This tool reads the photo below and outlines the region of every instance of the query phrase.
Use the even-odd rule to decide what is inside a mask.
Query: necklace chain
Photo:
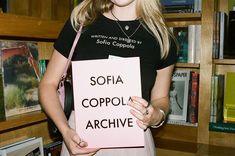
[[[111,13],[112,15],[116,20],[115,21],[120,29],[123,33],[128,39],[127,43],[128,42],[129,43],[130,42],[130,38],[136,33],[141,25],[141,24],[140,22],[138,26],[131,35],[127,35],[127,34],[123,29],[121,25],[120,25],[118,21],[120,21],[113,13],[111,9]]]

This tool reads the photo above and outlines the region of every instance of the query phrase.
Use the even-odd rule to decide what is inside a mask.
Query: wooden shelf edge
[[[190,21],[201,20],[201,13],[164,13],[164,16],[167,21],[178,20],[188,20]]]
[[[198,63],[176,63],[176,67],[185,68],[194,68],[199,69],[200,68],[200,64]]]
[[[219,65],[235,65],[235,59],[214,59],[213,62],[214,64]]]
[[[40,111],[35,111],[37,112],[28,113],[15,116],[7,118],[6,120],[2,121],[0,121],[0,133],[6,131],[13,129],[14,129],[28,125],[37,123],[42,122],[47,120],[47,116],[45,115],[46,114]]]
[[[39,18],[10,14],[0,13],[0,37],[18,37],[29,38],[48,39],[56,39],[59,33],[63,26],[65,21],[49,20],[44,20]]]
[[[225,156],[223,155],[229,156],[233,156],[235,152],[235,148],[226,147],[222,146],[217,146],[205,144],[202,144],[194,142],[187,142],[175,140],[169,139],[165,139],[157,138],[157,140],[156,147],[158,148],[170,150],[179,151],[183,152],[192,153],[200,155],[208,155]]]

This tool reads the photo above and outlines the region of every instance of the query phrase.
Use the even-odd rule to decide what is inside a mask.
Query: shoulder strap
[[[66,77],[67,76],[67,72],[69,65],[70,65],[73,54],[78,41],[81,35],[82,30],[83,26],[83,23],[81,23],[78,31],[74,40],[73,44],[72,45],[72,49],[71,47],[70,51],[66,65],[63,72],[62,79]]]

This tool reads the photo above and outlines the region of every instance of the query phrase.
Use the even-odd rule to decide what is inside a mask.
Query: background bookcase
[[[185,15],[177,14],[168,14],[165,16],[169,26],[177,27],[190,25],[191,24],[201,24],[201,57],[200,64],[176,64],[176,68],[188,68],[193,70],[197,70],[200,72],[199,93],[198,123],[198,127],[194,127],[179,125],[172,125],[168,124],[163,127],[159,129],[152,129],[153,134],[156,141],[156,146],[163,149],[169,149],[163,154],[168,154],[170,150],[183,151],[193,153],[201,154],[230,155],[234,154],[235,150],[235,133],[229,133],[209,131],[210,106],[211,82],[211,77],[214,72],[224,74],[229,71],[235,71],[235,59],[214,60],[212,59],[213,37],[213,26],[214,20],[213,16],[215,11],[223,11],[228,12],[228,0],[202,0],[202,13],[183,14]],[[213,153],[212,151],[217,151],[217,153]]]
[[[170,154],[168,150],[195,153],[205,153],[205,155],[209,153],[217,146],[221,149],[234,153],[235,151],[235,134],[219,132],[213,132],[209,131],[210,100],[211,77],[215,68],[216,73],[224,73],[228,71],[235,71],[235,59],[217,60],[212,60],[212,53],[213,31],[213,20],[214,12],[218,9],[222,9],[227,10],[228,0],[202,0],[202,13],[172,14],[165,15],[167,21],[169,26],[184,26],[192,24],[201,24],[201,47],[202,47],[200,64],[184,64],[180,63],[176,65],[176,68],[184,68],[196,70],[200,72],[199,97],[199,109],[198,126],[196,127],[168,124],[158,129],[152,129],[153,135],[156,142],[156,146],[161,149],[166,149],[168,154]],[[0,39],[12,39],[31,40],[38,41],[39,45],[40,58],[50,59],[51,47],[53,42],[57,37],[64,23],[70,12],[68,9],[70,6],[68,0],[66,4],[61,2],[61,7],[57,6],[62,13],[64,8],[65,15],[61,15],[51,12],[56,12],[59,10],[54,11],[46,9],[41,9],[42,5],[45,6],[44,2],[49,3],[46,8],[54,8],[56,3],[58,5],[60,1],[47,0],[35,2],[30,2],[26,0],[23,0],[22,3],[27,3],[28,8],[35,7],[40,11],[30,10],[32,11],[24,11],[24,15],[0,14]],[[0,145],[4,144],[25,138],[35,136],[42,136],[44,140],[44,144],[48,143],[52,141],[47,130],[47,116],[42,112],[35,112],[9,118],[4,121],[0,121]],[[214,151],[218,151],[216,148]]]

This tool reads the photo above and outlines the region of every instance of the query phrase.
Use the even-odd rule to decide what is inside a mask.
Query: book
[[[223,59],[224,58],[225,44],[227,41],[227,34],[226,36],[227,32],[226,34],[227,30],[227,14],[224,12],[218,12],[220,17],[219,20],[220,18],[219,23],[219,28],[220,26],[219,31],[219,59]]]
[[[62,141],[55,141],[51,143],[44,146],[44,155],[47,156],[60,156],[61,151],[62,147]]]
[[[190,74],[190,81],[189,85],[190,85],[188,100],[188,112],[187,110],[188,115],[187,122],[193,123],[197,123],[198,121],[198,105],[199,89],[199,73],[194,71],[193,70]]]
[[[214,86],[215,88],[215,83],[214,74],[211,78],[211,86],[210,91],[211,89],[210,103],[210,122],[213,122],[214,120],[214,103],[213,105],[214,101],[214,97],[215,91]]]
[[[212,54],[212,58],[217,59],[219,58],[219,51],[220,47],[219,49],[220,43],[220,14],[219,12],[215,12],[214,15],[213,31],[213,47]]]
[[[7,12],[7,8],[8,7],[7,3],[8,5],[7,0],[0,0],[0,14],[1,12],[6,13]]]
[[[0,120],[6,119],[5,118],[5,113],[4,98],[3,83],[0,83]],[[3,82],[3,79],[1,71],[0,74],[0,82]]]
[[[226,84],[224,96],[224,122],[235,122],[235,98],[234,94],[235,86],[235,72],[227,72],[226,79]]]
[[[170,98],[170,111],[168,116],[168,120],[172,120],[187,121],[188,100],[188,95],[190,79],[190,70],[184,69],[176,69],[173,74],[172,81],[170,89],[170,94],[169,92]]]
[[[178,43],[179,43],[178,59],[177,62],[180,63],[187,63],[188,61],[188,27],[174,27],[173,29],[173,33],[176,38]]]
[[[194,12],[196,13],[201,12],[202,6],[202,0],[194,0]]]
[[[41,108],[38,99],[38,87],[40,76],[38,66],[38,58],[37,43],[33,42],[29,42],[8,40],[0,40],[1,59],[2,65],[3,84],[4,98],[5,115],[7,117],[29,112],[41,110]]]
[[[36,156],[44,156],[43,150],[43,146],[42,139],[41,137],[39,138],[31,138],[14,143],[10,144],[0,148],[0,155],[3,156]]]
[[[160,0],[161,4],[165,6],[165,5],[169,6],[167,5],[190,5],[194,4],[194,0]]]
[[[231,133],[235,133],[235,123],[226,123],[220,122],[218,123],[209,123],[209,130],[211,131],[224,132]]]
[[[136,123],[134,116],[129,112],[131,108],[126,104],[130,100],[130,96],[136,96],[141,97],[142,95],[141,91],[140,66],[139,57],[131,57],[129,58],[99,59],[95,60],[72,61],[72,68],[73,86],[74,100],[76,131],[82,139],[88,142],[88,148],[106,148],[129,147],[144,147],[144,132]],[[136,139],[129,139],[134,138]]]
[[[201,40],[201,25],[196,25],[196,28],[195,35],[196,33],[195,38],[195,43],[196,41],[195,46],[196,46],[195,49],[195,56],[194,63],[200,63],[201,57],[201,43],[202,45]]]
[[[187,54],[188,52],[187,61],[189,63],[194,63],[195,61],[196,55],[195,57],[196,53],[196,25],[189,25],[188,28],[188,50]]]
[[[235,46],[234,42],[235,38],[235,10],[231,10],[233,11],[229,11],[228,24],[228,41],[227,50],[225,55],[229,58],[230,57],[234,57],[235,55]]]
[[[213,81],[212,91],[213,95],[212,96],[212,100],[211,105],[212,103],[212,110],[213,108],[211,115],[211,122],[215,123],[223,121],[223,106],[224,84],[224,75],[220,74],[216,75],[215,75],[211,78],[213,78],[212,82]]]
[[[166,13],[183,13],[194,12],[194,0],[179,0],[181,1],[177,0],[160,0],[161,3],[163,7],[163,12]]]

